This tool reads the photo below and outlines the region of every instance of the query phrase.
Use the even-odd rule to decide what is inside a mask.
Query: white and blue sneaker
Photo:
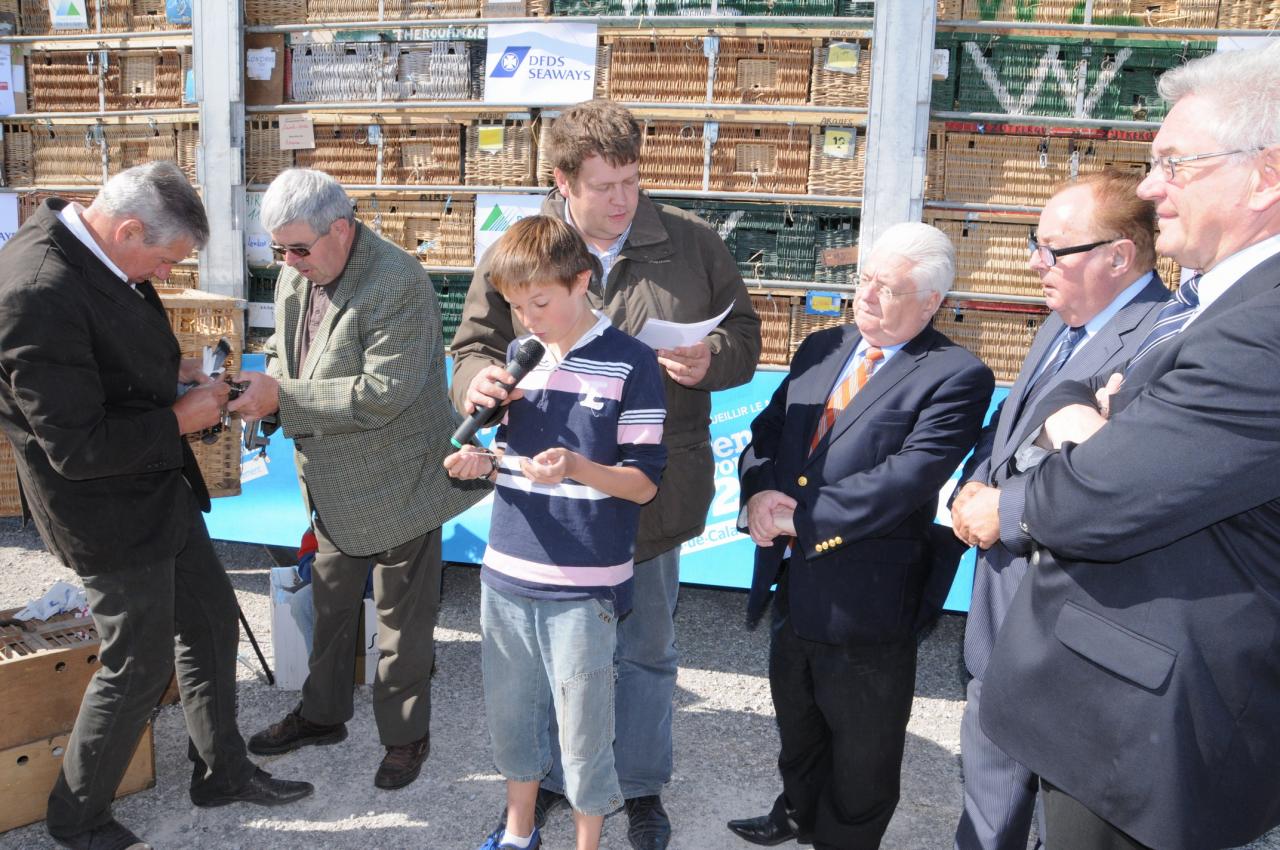
[[[513,843],[503,841],[506,832],[505,827],[500,826],[492,832],[478,850],[539,850],[541,843],[539,829],[535,828],[528,844],[523,848]]]

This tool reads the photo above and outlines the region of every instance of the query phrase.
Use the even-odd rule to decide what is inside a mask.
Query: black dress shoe
[[[190,797],[193,804],[199,807],[209,808],[241,802],[265,806],[275,806],[294,802],[312,794],[315,788],[307,782],[276,779],[259,767],[248,781],[236,790],[227,791],[201,786],[191,788]]]
[[[772,813],[754,818],[732,820],[727,823],[729,829],[744,840],[757,845],[774,846],[798,838],[798,828],[790,818],[778,818]]]
[[[374,783],[376,787],[386,790],[394,790],[410,784],[419,776],[422,765],[430,751],[429,733],[418,740],[407,744],[386,747],[387,752],[376,773]]]
[[[628,839],[634,850],[667,850],[671,835],[670,821],[658,795],[652,795],[625,800],[625,806],[629,822]]]
[[[276,755],[286,753],[307,745],[325,745],[337,743],[345,739],[347,735],[345,724],[325,725],[315,724],[301,716],[301,703],[279,722],[253,735],[249,740],[247,746],[249,751],[256,755]]]
[[[77,850],[151,850],[151,845],[145,843],[129,830],[112,818],[111,820],[99,827],[68,837],[51,836],[60,846]]]

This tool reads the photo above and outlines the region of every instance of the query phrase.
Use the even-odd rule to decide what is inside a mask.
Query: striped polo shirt
[[[488,546],[482,564],[481,580],[504,593],[528,597],[565,600],[610,599],[619,615],[630,609],[635,539],[641,506],[568,479],[556,485],[536,484],[522,473],[519,461],[559,445],[600,464],[637,466],[657,485],[666,461],[666,449],[661,442],[665,412],[665,395],[655,353],[650,348],[612,327],[603,314],[560,363],[549,353],[518,385],[525,395],[510,404],[494,442],[506,449],[498,472]],[[516,339],[509,348],[510,357],[524,339]]]

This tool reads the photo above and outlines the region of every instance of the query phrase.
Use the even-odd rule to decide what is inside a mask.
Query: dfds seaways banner
[[[596,65],[597,27],[590,23],[535,23],[531,24],[491,24],[488,30],[484,102],[517,105],[564,105],[590,100],[594,96]]]

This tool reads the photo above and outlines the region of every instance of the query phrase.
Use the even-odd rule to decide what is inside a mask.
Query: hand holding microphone
[[[460,448],[471,441],[477,431],[492,424],[501,416],[501,404],[519,398],[512,391],[521,379],[540,362],[544,353],[544,346],[535,338],[529,338],[520,345],[511,361],[506,364],[505,371],[511,379],[509,383],[492,374],[492,368],[474,378],[468,394],[468,401],[473,410],[453,434],[451,441],[455,447]],[[491,381],[502,395],[480,391],[479,387],[486,381]],[[482,404],[483,400],[489,400],[489,405]]]

